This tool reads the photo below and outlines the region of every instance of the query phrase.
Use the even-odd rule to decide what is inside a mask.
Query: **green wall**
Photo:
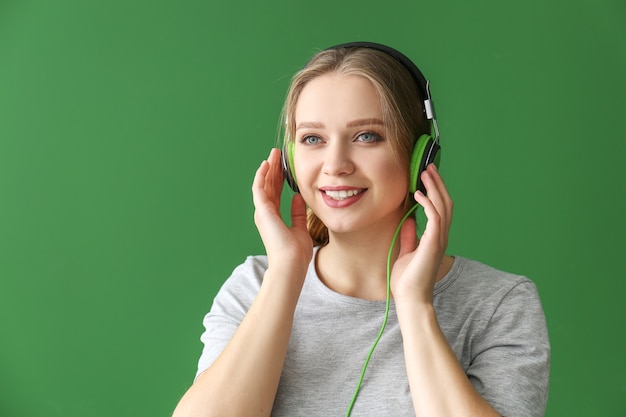
[[[253,172],[275,142],[278,116],[290,75],[316,50],[344,41],[369,40],[392,44],[414,59],[431,80],[444,146],[442,169],[457,206],[449,251],[532,277],[538,285],[546,311],[553,348],[549,416],[626,416],[625,286],[622,269],[625,227],[626,5],[623,0],[433,1],[238,1],[94,0],[0,0],[0,417],[168,416],[192,379],[200,349],[201,320],[220,284],[246,255],[263,252],[252,218],[251,187]]]

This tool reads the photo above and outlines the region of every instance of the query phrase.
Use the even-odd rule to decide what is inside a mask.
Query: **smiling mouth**
[[[361,193],[365,191],[365,189],[354,189],[350,190],[337,190],[339,191],[324,190],[324,193],[329,197],[334,200],[339,201],[343,200],[347,198],[352,197]]]

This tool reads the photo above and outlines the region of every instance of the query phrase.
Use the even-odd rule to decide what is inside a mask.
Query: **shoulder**
[[[268,261],[266,256],[262,255],[257,255],[255,256],[249,256],[239,265],[235,268],[226,283],[230,283],[234,284],[247,281],[256,281],[260,284],[263,276],[268,267]]]
[[[497,294],[503,295],[519,287],[536,289],[534,284],[528,277],[498,269],[478,261],[462,257],[456,257],[454,264],[448,275],[435,287],[435,294],[440,293],[462,291],[468,296],[484,297]]]
[[[244,262],[235,267],[230,277],[226,280],[225,284],[235,285],[250,281],[255,281],[260,283],[264,274],[268,267],[267,257],[262,255],[258,255],[254,256],[247,256]]]
[[[266,270],[268,266],[267,257],[259,255],[257,256],[248,256],[241,264],[236,267],[228,278],[222,285],[215,297],[212,310],[220,311],[238,309],[240,314],[244,314],[255,299],[261,285]]]
[[[543,312],[537,288],[533,281],[525,276],[501,270],[477,261],[461,257],[457,257],[450,272],[435,288],[435,302],[443,315],[474,317],[480,316],[482,320],[490,321],[494,315],[509,314],[519,315],[515,312],[525,310],[524,316],[531,314],[543,321]]]

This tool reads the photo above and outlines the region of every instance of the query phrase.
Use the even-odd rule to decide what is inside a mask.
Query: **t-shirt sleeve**
[[[201,336],[201,340],[203,344],[203,350],[198,362],[196,377],[209,368],[218,357],[230,341],[257,295],[267,265],[265,257],[249,257],[245,262],[237,267],[223,285],[215,297],[210,312],[204,316],[203,323],[205,330]]]
[[[544,415],[547,401],[549,374],[550,348],[545,317],[535,284],[531,281],[526,280],[519,283],[506,293],[498,304],[474,347],[473,358],[467,371],[469,379],[480,394],[504,417],[539,417]]]

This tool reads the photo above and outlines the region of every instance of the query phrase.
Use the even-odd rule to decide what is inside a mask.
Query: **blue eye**
[[[365,132],[358,135],[357,138],[358,141],[366,143],[372,143],[382,141],[383,139],[381,136],[373,132]]]
[[[301,139],[301,141],[302,143],[312,145],[317,144],[321,142],[321,138],[320,138],[316,136],[306,136]]]

